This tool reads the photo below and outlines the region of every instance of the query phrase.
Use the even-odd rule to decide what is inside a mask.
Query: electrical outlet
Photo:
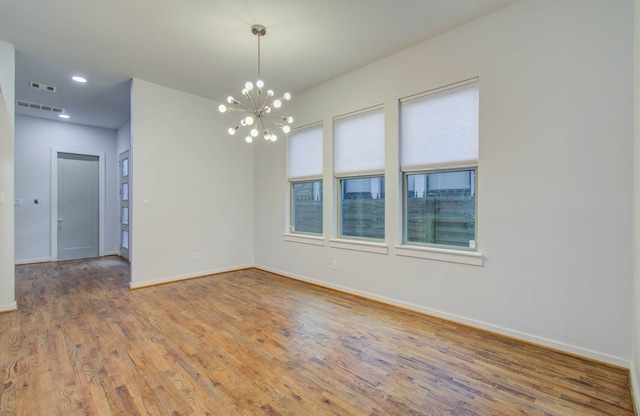
[[[199,260],[199,256],[198,252],[193,252],[192,255],[192,261],[197,261]]]
[[[337,260],[333,260],[332,263],[332,269],[334,270],[338,270],[338,262]]]

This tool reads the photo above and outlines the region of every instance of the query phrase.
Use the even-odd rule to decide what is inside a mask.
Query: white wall
[[[128,121],[121,126],[117,131],[116,147],[118,155],[123,152],[130,149],[131,143],[131,123],[132,122]]]
[[[334,204],[331,174],[331,121],[334,116],[383,103],[386,109],[387,255],[342,249],[284,241],[286,203],[285,142],[256,147],[255,176],[255,263],[260,267],[305,280],[356,293],[627,367],[631,358],[632,296],[632,90],[632,2],[628,0],[525,0],[445,34],[298,95],[291,99],[297,126],[323,120],[325,124],[325,237],[335,236],[331,214]],[[485,262],[483,267],[397,256],[399,208],[397,137],[397,99],[477,76],[480,80],[480,128],[478,208],[478,241]],[[332,270],[332,260],[338,260],[338,270]]]
[[[14,125],[15,79],[15,51],[13,45],[5,42],[0,42],[0,191],[3,195],[4,202],[0,203],[0,312],[16,309],[15,284],[15,270],[13,262],[14,256],[14,209],[13,205],[14,185]]]
[[[226,133],[230,120],[218,112],[216,102],[140,80],[134,78],[132,90],[132,126],[131,153],[133,164],[133,174],[131,246],[131,287],[139,287],[253,265],[253,149],[240,140],[229,137]],[[198,260],[192,260],[195,252]]]
[[[635,395],[636,404],[640,404],[640,290],[640,112],[640,0],[634,0],[634,121],[634,164],[633,174],[634,184],[633,188],[634,208],[634,219],[633,252],[634,268],[633,272],[634,282],[633,298],[634,302],[633,315],[633,349],[631,371],[631,377],[632,385]]]
[[[52,148],[91,154],[96,153],[105,154],[106,181],[105,188],[105,238],[104,255],[117,254],[119,249],[118,242],[119,233],[116,136],[116,130],[85,126],[18,115],[16,119],[15,178],[15,198],[23,200],[21,205],[15,207],[15,260],[17,264],[50,260],[55,257],[51,250],[51,156]],[[34,204],[36,198],[40,203]]]

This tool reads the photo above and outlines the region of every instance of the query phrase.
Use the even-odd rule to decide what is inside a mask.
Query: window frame
[[[386,135],[385,126],[386,110],[384,104],[379,104],[337,116],[333,117],[333,169],[334,203],[333,232],[334,237],[330,241],[332,247],[374,252],[378,253],[387,252],[386,239],[386,196],[384,202],[384,235],[383,239],[346,235],[342,234],[342,183],[347,180],[354,179],[381,178],[386,182],[385,171]],[[364,160],[361,151],[353,151],[353,144],[363,144],[364,137],[370,153],[373,145],[376,157],[372,158],[369,153]],[[367,121],[361,130],[357,125],[367,118]],[[381,129],[370,129],[381,122]],[[358,127],[355,134],[347,132],[354,129],[354,125]],[[345,157],[353,158],[349,163],[345,163]],[[340,149],[346,151],[341,153]]]
[[[479,226],[478,185],[479,160],[478,160],[480,109],[480,81],[479,76],[462,81],[398,99],[398,116],[399,120],[398,141],[400,157],[399,172],[399,188],[401,200],[397,202],[400,214],[398,226],[399,237],[395,249],[395,255],[451,262],[479,266],[483,266],[484,258],[480,252],[480,245],[478,235]],[[420,100],[426,97],[462,87],[475,84],[477,99],[476,107],[477,115],[475,157],[469,159],[464,157],[450,160],[417,162],[413,157],[409,163],[402,162],[403,130],[403,105],[414,100]],[[468,247],[407,241],[408,233],[408,176],[419,174],[429,174],[471,170],[475,170],[475,222],[474,227],[475,247]]]
[[[289,179],[289,218],[288,233],[300,236],[320,237],[323,236],[324,224],[324,185],[322,177],[310,177],[312,178],[294,179]],[[294,221],[295,223],[294,206],[294,195],[293,188],[295,184],[310,183],[316,183],[317,181],[321,186],[320,194],[321,198],[320,200],[322,209],[320,215],[321,227],[321,231],[318,233],[303,231],[299,231],[295,230]]]
[[[386,181],[385,172],[380,173],[374,173],[358,175],[338,176],[335,177],[336,199],[336,237],[338,240],[376,244],[385,243],[386,239]],[[365,179],[371,179],[374,178],[382,178],[384,181],[385,195],[383,199],[384,205],[383,231],[384,235],[382,238],[374,238],[370,237],[354,236],[342,234],[342,222],[343,218],[341,206],[342,206],[342,184],[344,180]]]
[[[286,213],[284,239],[287,241],[311,244],[322,244],[324,240],[325,219],[324,194],[325,185],[324,180],[324,124],[321,120],[313,123],[298,127],[291,132],[287,138],[286,145],[286,172],[288,188],[287,193]],[[293,187],[295,183],[320,182],[322,187],[321,197],[322,199],[322,209],[321,213],[322,231],[318,233],[305,232],[295,231],[293,208]],[[302,169],[302,173],[296,168],[292,173],[292,155],[291,140],[295,139],[297,133],[304,134],[313,134],[306,137],[305,141],[313,147],[314,144],[319,144],[321,150],[318,154],[320,165],[318,170],[309,171],[308,169]],[[305,154],[311,150],[304,147]],[[294,152],[294,156],[300,153]],[[314,140],[309,141],[312,136]],[[300,167],[296,163],[294,166]],[[319,139],[319,143],[315,141]],[[319,134],[319,137],[314,135]]]
[[[402,178],[402,246],[413,246],[422,248],[437,249],[474,253],[478,253],[478,165],[454,167],[426,169],[420,170],[403,171],[401,176]],[[474,174],[474,247],[468,247],[442,244],[432,243],[427,243],[412,241],[408,241],[408,229],[409,225],[408,204],[408,180],[409,176],[420,175],[426,175],[457,172],[467,172],[472,170]]]

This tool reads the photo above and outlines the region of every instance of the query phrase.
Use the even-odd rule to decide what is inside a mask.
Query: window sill
[[[337,239],[330,239],[330,247],[335,248],[367,252],[381,254],[388,254],[388,248],[387,244],[374,242],[357,240]]]
[[[483,266],[483,257],[480,253],[428,247],[401,245],[395,247],[395,251],[396,255],[402,256],[419,258],[450,262],[478,266]]]
[[[323,246],[325,245],[324,237],[311,235],[297,234],[286,233],[283,237],[285,241],[312,245]]]

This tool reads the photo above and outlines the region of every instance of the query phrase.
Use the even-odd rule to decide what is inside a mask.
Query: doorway
[[[83,152],[52,149],[52,165],[51,244],[53,260],[67,260],[104,256],[104,154],[94,154]]]

